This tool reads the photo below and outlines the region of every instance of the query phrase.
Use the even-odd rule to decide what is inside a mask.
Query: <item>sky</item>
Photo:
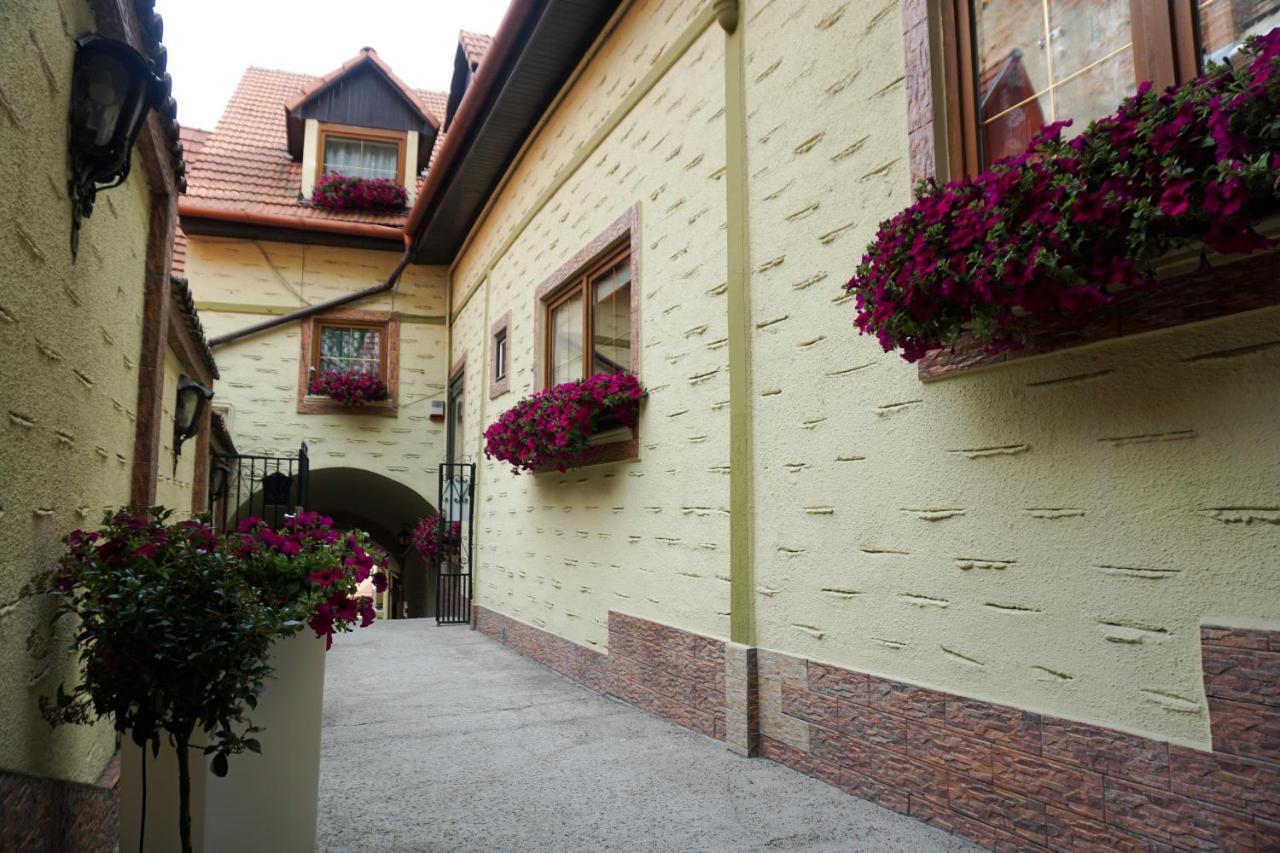
[[[372,46],[401,79],[413,87],[448,91],[459,29],[494,34],[510,0],[252,0],[157,0],[156,9],[164,18],[163,40],[168,50],[168,71],[171,75],[181,125],[213,130],[244,69],[249,65],[319,75],[334,70],[365,46]]]

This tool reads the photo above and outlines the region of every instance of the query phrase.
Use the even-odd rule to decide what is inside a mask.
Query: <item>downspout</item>
[[[381,284],[310,305],[287,314],[276,316],[264,321],[209,339],[208,344],[212,349],[271,329],[297,321],[394,290],[404,270],[410,263],[413,255],[411,238],[407,232],[403,236],[405,247],[404,253],[387,279]]]

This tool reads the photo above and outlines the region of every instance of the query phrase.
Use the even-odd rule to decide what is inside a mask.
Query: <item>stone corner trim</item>
[[[609,654],[599,653],[485,608],[476,607],[479,628],[488,635],[584,685],[721,740],[740,755],[758,754],[842,789],[992,849],[1158,851],[1181,849],[1247,851],[1280,850],[1280,632],[1203,626],[1202,654],[1213,741],[1211,752],[906,684],[801,658],[717,640],[615,612],[609,614]]]

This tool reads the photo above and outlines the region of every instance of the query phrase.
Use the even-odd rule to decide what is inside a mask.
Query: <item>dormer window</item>
[[[404,150],[406,137],[405,133],[336,126],[320,125],[319,152],[316,176],[336,172],[348,177],[375,179],[385,178],[404,185]]]

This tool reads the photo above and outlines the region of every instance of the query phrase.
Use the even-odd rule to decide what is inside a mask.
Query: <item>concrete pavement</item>
[[[590,691],[463,626],[437,627],[432,619],[384,622],[338,637],[327,659],[320,798],[319,849],[328,851],[930,851],[979,849],[967,842],[840,791],[768,760],[740,758],[720,743]]]

